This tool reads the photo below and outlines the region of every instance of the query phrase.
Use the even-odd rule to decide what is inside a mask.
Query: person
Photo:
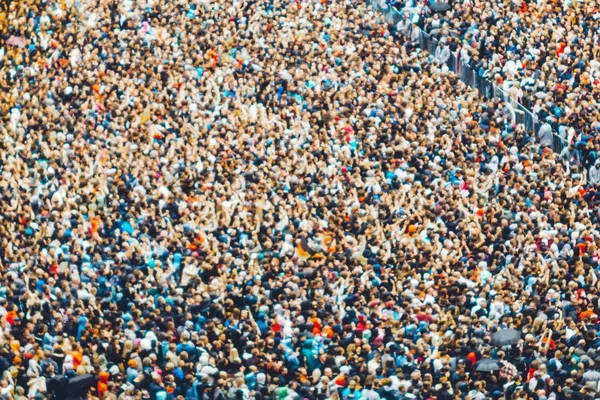
[[[379,400],[381,397],[378,391],[381,389],[379,380],[378,382],[373,375],[367,377],[365,384],[365,388],[361,391],[361,399],[375,400]]]
[[[380,397],[380,398],[388,400],[396,399],[401,398],[401,394],[397,389],[393,388],[392,383],[392,381],[388,378],[384,378],[381,382],[381,389],[379,393]]]
[[[540,141],[540,146],[552,147],[554,139],[554,134],[551,126],[549,120],[548,120],[544,122],[544,123],[540,128],[538,133],[538,137]]]
[[[413,24],[408,20],[404,18],[403,18],[397,23],[396,28],[396,30],[399,34],[404,36],[405,37],[410,37],[411,31],[413,28]]]
[[[442,41],[437,48],[435,54],[436,59],[443,65],[447,63],[451,55],[450,50],[446,45],[447,44],[443,41]]]
[[[23,388],[22,387],[18,387],[15,389],[15,393],[14,400],[27,400],[27,397],[23,394],[25,393]]]
[[[591,167],[588,174],[589,176],[589,181],[591,185],[596,185],[600,184],[600,160],[596,160],[595,164]]]

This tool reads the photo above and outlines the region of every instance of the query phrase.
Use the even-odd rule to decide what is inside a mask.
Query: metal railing
[[[478,90],[481,96],[490,99],[496,97],[504,100],[508,102],[513,106],[516,124],[524,124],[525,129],[535,135],[538,133],[540,126],[538,119],[527,107],[523,105],[520,99],[512,99],[509,94],[495,84],[489,79],[481,75],[472,67],[461,58],[460,51],[460,47],[456,52],[452,53],[446,64],[448,70],[456,74],[465,84]],[[371,6],[373,10],[381,13],[387,23],[393,25],[395,30],[396,25],[402,20],[408,21],[412,25],[412,29],[419,29],[419,37],[418,47],[435,56],[439,43],[437,39],[420,28],[412,22],[410,18],[406,18],[394,7],[390,5],[384,0],[367,0]],[[566,139],[554,133],[554,138],[552,149],[555,153],[560,153],[563,149],[569,145]]]
[[[554,151],[560,154],[567,146],[568,148],[568,143],[565,139],[560,136],[556,134],[555,133],[553,140],[553,151]]]

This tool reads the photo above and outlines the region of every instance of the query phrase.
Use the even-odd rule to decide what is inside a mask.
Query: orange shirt
[[[83,354],[77,351],[72,351],[71,354],[73,358],[73,364],[75,371],[81,363]]]
[[[582,320],[590,318],[594,316],[595,316],[595,314],[593,310],[588,310],[581,312],[579,315],[579,319]]]
[[[557,57],[561,55],[564,51],[567,46],[567,44],[563,42],[561,42],[558,47],[556,51],[556,55]]]
[[[95,216],[90,219],[91,228],[90,229],[90,233],[93,234],[97,232],[99,228],[100,224],[100,218],[97,216]]]
[[[108,388],[107,385],[109,377],[109,373],[107,372],[100,372],[99,376],[99,380],[97,388],[98,395],[101,399],[102,398],[104,393],[107,392]]]
[[[316,335],[320,335],[321,333],[321,324],[318,318],[314,317],[309,320],[312,324],[313,322],[313,334]]]
[[[12,325],[13,324],[16,317],[17,317],[17,313],[14,311],[9,311],[6,315],[6,321],[10,324]]]

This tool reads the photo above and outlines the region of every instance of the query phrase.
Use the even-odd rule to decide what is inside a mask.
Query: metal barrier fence
[[[565,139],[560,136],[555,134],[553,140],[553,151],[557,152],[560,154],[567,146],[568,148],[568,143]]]
[[[415,26],[413,27],[420,30],[420,47],[425,50],[426,50],[431,54],[435,54],[435,52],[438,46],[438,41],[430,35],[423,31],[419,28]]]
[[[487,78],[481,75],[461,58],[460,53],[460,48],[454,53],[452,53],[446,64],[449,70],[457,75],[465,84],[478,90],[481,96],[490,99],[495,97],[511,103],[515,112],[515,123],[524,125],[525,129],[535,135],[538,133],[540,126],[538,119],[519,99],[511,99],[510,95]],[[373,9],[373,10],[382,13],[387,23],[395,26],[402,20],[406,20],[412,24],[412,29],[419,29],[419,47],[433,55],[435,55],[439,44],[438,40],[426,32],[422,30],[409,19],[405,18],[396,8],[387,4],[386,0],[367,0]],[[552,149],[555,152],[560,153],[564,148],[568,146],[568,142],[562,137],[555,133]]]

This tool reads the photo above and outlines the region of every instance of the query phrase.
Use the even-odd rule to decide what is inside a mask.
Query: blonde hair
[[[235,362],[235,361],[240,359],[238,349],[232,346],[229,352],[229,356],[228,358],[230,362]]]
[[[124,357],[128,355],[128,353],[129,353],[133,351],[133,341],[129,340],[126,340],[123,346],[122,353],[121,355]]]

